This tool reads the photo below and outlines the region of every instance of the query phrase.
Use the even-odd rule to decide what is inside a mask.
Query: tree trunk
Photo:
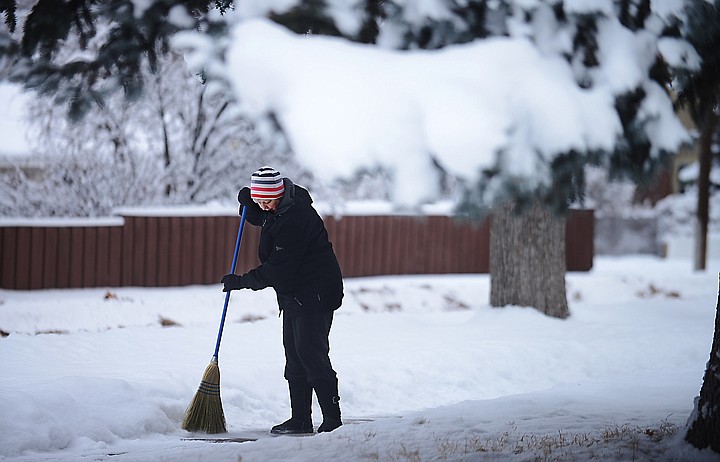
[[[711,105],[705,116],[699,146],[699,162],[700,166],[697,184],[698,190],[698,198],[696,214],[695,243],[695,254],[694,269],[700,271],[706,269],[707,247],[707,238],[709,215],[710,173],[712,161],[712,140],[718,121],[718,117]]]
[[[707,364],[699,397],[695,398],[695,407],[689,419],[685,439],[696,448],[703,449],[709,447],[715,452],[720,454],[720,288],[717,302],[714,335],[709,360]]]
[[[509,305],[531,306],[552,317],[565,318],[569,316],[565,283],[565,220],[558,216],[536,201],[532,207],[518,214],[513,203],[503,205],[493,211],[490,242],[491,305],[497,307]]]

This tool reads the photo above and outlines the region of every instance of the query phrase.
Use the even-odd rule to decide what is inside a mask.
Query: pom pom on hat
[[[252,173],[250,189],[251,189],[251,198],[255,200],[267,200],[280,199],[284,193],[284,183],[280,172],[268,166],[265,166]]]

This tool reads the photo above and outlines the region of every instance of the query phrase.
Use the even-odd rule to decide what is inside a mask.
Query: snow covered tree
[[[535,135],[519,119],[509,126],[512,141],[496,152],[495,164],[486,165],[481,174],[464,172],[467,186],[459,211],[467,215],[480,216],[492,210],[494,220],[494,237],[491,247],[492,304],[499,306],[510,304],[534,306],[549,314],[562,318],[568,315],[564,281],[563,227],[557,224],[558,217],[546,212],[564,213],[569,205],[582,197],[584,185],[584,167],[589,164],[603,165],[612,177],[649,181],[677,143],[665,143],[658,134],[666,120],[673,117],[665,87],[669,80],[665,58],[658,45],[662,40],[682,49],[678,36],[678,11],[648,1],[620,0],[612,2],[566,3],[551,0],[530,2],[437,0],[425,2],[386,1],[373,3],[375,10],[362,2],[350,6],[341,2],[299,2],[267,5],[253,10],[252,15],[262,14],[298,33],[338,35],[354,41],[375,43],[381,47],[404,50],[420,49],[438,49],[483,38],[502,37],[525,39],[533,43],[542,56],[564,59],[574,76],[574,84],[579,91],[610,86],[620,127],[609,147],[555,148],[553,153],[544,152],[546,147],[525,142]],[[617,67],[616,52],[625,48],[632,54],[633,69],[629,72]],[[527,160],[550,180],[537,182],[519,166]],[[438,153],[430,152],[433,164],[446,172],[452,168]],[[361,25],[380,24],[377,35],[361,35]],[[517,250],[517,258],[509,261],[509,249]],[[518,264],[525,266],[520,278],[516,272]],[[536,240],[533,226],[542,231]],[[554,268],[562,277],[550,273],[548,267]],[[334,27],[327,22],[334,18]],[[550,242],[560,245],[543,245]]]
[[[699,144],[700,170],[697,183],[698,193],[696,228],[695,270],[702,270],[706,269],[707,247],[707,237],[709,218],[710,176],[713,154],[713,138],[720,129],[720,53],[720,0],[713,1],[688,1],[686,10],[687,14],[683,29],[683,35],[692,45],[702,60],[699,70],[691,72],[680,67],[677,72],[677,83],[680,103],[687,107],[700,133]]]
[[[540,204],[562,214],[568,205],[582,199],[585,187],[585,165],[599,165],[606,169],[611,178],[647,182],[671,152],[654,147],[650,139],[653,130],[652,121],[659,115],[643,114],[644,108],[653,97],[652,92],[656,92],[668,82],[662,55],[644,57],[643,78],[634,85],[615,92],[615,106],[622,124],[622,133],[611,150],[559,153],[550,165],[553,179],[549,187],[533,192],[534,200],[525,193],[523,182],[503,179],[502,164],[486,173],[476,186],[478,190],[466,199],[465,209],[479,203],[502,181],[506,196],[514,198],[516,206],[495,207],[493,218],[504,223],[502,228],[493,225],[499,244],[491,246],[491,255],[504,253],[511,249],[523,249],[524,258],[516,263],[527,267],[528,276],[518,277],[505,266],[491,270],[494,284],[509,285],[514,289],[508,295],[490,303],[494,305],[515,304],[536,306],[544,312],[561,318],[568,315],[564,281],[546,268],[551,268],[564,275],[564,229],[560,226],[552,226],[550,221],[556,221],[561,217],[538,214]],[[666,17],[661,25],[648,2],[617,1],[611,8],[608,3],[583,6],[555,2],[539,2],[511,5],[507,10],[510,14],[506,21],[506,28],[511,35],[527,35],[544,53],[560,53],[573,68],[577,86],[589,89],[606,83],[603,68],[608,60],[610,34],[646,34],[645,25],[659,36],[673,34],[674,17]],[[534,244],[537,229],[541,229],[547,240],[543,245]],[[528,303],[527,286],[537,287],[534,300]],[[562,245],[547,245],[557,241]]]
[[[686,8],[686,20],[683,30],[684,35],[693,46],[702,60],[699,70],[688,72],[683,69],[678,70],[677,77],[680,101],[687,106],[700,132],[699,152],[700,156],[700,170],[697,183],[698,192],[696,234],[695,269],[704,270],[706,266],[708,221],[709,223],[710,172],[713,154],[713,139],[720,128],[720,53],[720,1],[688,1]],[[694,410],[688,421],[685,438],[690,444],[700,449],[709,448],[720,454],[720,292],[719,290],[714,331],[714,336],[700,394],[695,401]]]

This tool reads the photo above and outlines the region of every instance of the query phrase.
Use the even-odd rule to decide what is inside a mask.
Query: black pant
[[[284,375],[286,380],[309,383],[314,387],[322,384],[337,383],[336,373],[332,367],[329,356],[329,334],[333,319],[334,312],[330,310],[313,313],[305,313],[293,316],[284,311],[283,320],[283,342],[286,360]]]

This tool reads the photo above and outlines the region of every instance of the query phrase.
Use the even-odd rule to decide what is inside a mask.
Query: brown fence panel
[[[344,255],[347,261],[345,266],[353,269],[354,274],[358,276],[362,275],[361,258],[363,252],[364,244],[361,240],[362,232],[356,217],[347,217],[342,219],[340,224],[345,230],[346,238],[344,242],[340,243],[341,249],[339,252]]]
[[[213,271],[214,260],[213,256],[214,252],[212,248],[215,217],[207,217],[203,218],[200,218],[198,224],[201,230],[202,238],[198,239],[201,249],[201,263],[200,267],[201,271],[200,277],[196,280],[203,284],[208,284],[210,281],[210,275]]]
[[[417,274],[427,274],[431,273],[429,253],[432,249],[433,242],[432,241],[431,230],[429,224],[429,217],[419,217],[412,220],[412,226],[416,229],[417,235],[417,239],[412,250],[416,258],[417,267],[414,273]]]
[[[381,269],[379,264],[382,257],[382,243],[379,236],[382,231],[380,227],[381,220],[386,217],[373,216],[375,217],[369,217],[365,220],[361,220],[364,224],[365,239],[367,244],[362,252],[364,265],[363,267],[365,276],[380,273]]]
[[[210,283],[220,282],[219,281],[223,275],[228,273],[231,267],[232,260],[232,256],[230,248],[234,249],[235,240],[237,236],[237,227],[240,221],[234,217],[218,217],[219,222],[217,228],[214,243],[214,272],[212,281]],[[248,241],[251,227],[246,222],[241,245],[241,252]],[[239,260],[237,264],[236,272],[243,273],[245,269],[241,265]]]
[[[408,222],[407,217],[399,217],[387,216],[386,220],[388,231],[386,235],[386,241],[385,250],[387,261],[387,270],[385,274],[394,275],[399,274],[403,274],[407,263],[406,252],[408,236]]]
[[[217,250],[216,249],[219,244],[216,237],[221,233],[220,228],[220,217],[209,217],[204,222],[206,239],[204,241],[204,272],[202,282],[204,284],[216,283],[219,279],[218,273],[219,265],[216,259]]]
[[[192,257],[191,253],[192,249],[192,228],[190,220],[186,217],[179,218],[180,244],[178,251],[180,255],[179,266],[179,280],[178,278],[179,285],[186,285],[191,283],[191,273]]]
[[[353,246],[353,256],[356,267],[356,273],[361,276],[365,276],[372,275],[372,272],[366,269],[367,256],[369,249],[372,244],[367,234],[367,220],[362,220],[357,217],[352,217],[352,221],[348,220],[347,225],[352,226],[353,234],[353,239],[351,242]]]
[[[96,276],[95,285],[99,287],[110,285],[110,279],[109,268],[110,264],[109,260],[110,244],[110,228],[106,227],[98,227],[97,230],[96,252],[95,259]]]
[[[358,259],[361,254],[361,250],[362,244],[359,243],[359,234],[356,221],[353,217],[343,217],[338,223],[338,227],[341,235],[345,239],[334,239],[329,236],[331,240],[338,245],[335,251],[338,256],[341,269],[348,268],[353,268],[356,275],[360,273]]]
[[[168,218],[169,224],[168,234],[169,232],[168,245],[169,257],[168,280],[170,286],[179,286],[181,283],[181,276],[180,271],[182,263],[182,234],[181,219],[177,217],[172,217]]]
[[[70,277],[71,265],[70,267],[71,239],[70,228],[66,227],[58,228],[58,249],[57,272],[57,288],[65,288],[70,287]]]
[[[160,238],[158,229],[159,221],[165,221],[165,218],[151,217],[145,217],[144,220],[146,224],[145,232],[146,234],[145,238],[146,246],[144,254],[145,259],[144,261],[145,277],[142,285],[152,287],[158,286],[158,275],[159,265],[158,256],[159,240]]]
[[[83,275],[81,287],[94,287],[98,285],[97,280],[97,236],[99,228],[95,227],[84,228],[83,246],[81,250],[82,254]]]
[[[483,262],[484,268],[483,272],[490,272],[490,244],[491,238],[490,234],[491,230],[491,222],[489,219],[484,227],[484,231],[481,235],[481,241],[477,244],[482,246],[483,249],[486,249],[483,255],[485,258]]]
[[[239,218],[231,217],[218,217],[216,235],[213,248],[214,254],[214,263],[211,283],[218,283],[221,277],[229,271],[232,263],[232,256],[228,250],[229,245],[234,247],[234,240],[237,235],[237,229],[233,230],[239,223]],[[248,242],[251,226],[246,222],[241,249]],[[236,272],[244,272],[245,267],[241,268],[240,258],[243,252],[239,254]]]
[[[26,227],[18,228],[17,244],[16,277],[16,287],[21,290],[25,290],[30,289],[30,267],[31,237],[31,228]]]
[[[465,240],[465,247],[467,251],[465,256],[466,260],[466,265],[463,272],[468,273],[489,273],[489,254],[490,242],[489,238],[490,230],[490,222],[487,220],[480,224],[474,224],[466,223],[467,230]]]
[[[106,226],[97,228],[97,254],[95,259],[96,269],[96,285],[99,287],[105,287],[110,286],[110,248],[111,228]]]
[[[123,249],[124,243],[122,239],[123,227],[110,227],[110,243],[108,257],[108,262],[109,278],[108,285],[112,287],[121,286],[123,265],[125,264],[123,257]]]
[[[389,252],[392,256],[393,265],[390,274],[405,274],[408,266],[407,250],[409,247],[410,235],[409,237],[410,223],[409,217],[392,217],[394,235],[397,236],[392,243],[391,248]]]
[[[354,222],[351,228],[355,231],[353,240],[352,242],[354,246],[354,256],[357,267],[357,273],[361,276],[368,276],[373,275],[372,269],[367,267],[369,260],[368,254],[372,244],[370,236],[368,236],[369,220],[363,220],[358,217],[352,217]]]
[[[208,284],[214,282],[212,277],[215,272],[215,255],[214,246],[216,245],[216,241],[214,237],[218,232],[216,224],[217,220],[217,217],[208,217],[200,223],[203,225],[203,232],[205,237],[202,242],[203,246],[203,271],[201,281],[202,284]]]
[[[371,254],[375,260],[374,269],[380,274],[393,274],[397,263],[395,248],[397,245],[399,236],[397,234],[396,223],[388,216],[378,216],[373,228],[373,236],[374,248]]]
[[[406,216],[397,218],[399,225],[401,240],[398,247],[400,252],[399,259],[398,274],[412,274],[418,271],[419,262],[417,261],[419,253],[417,252],[418,240],[418,227],[414,224],[418,219]]]
[[[122,286],[129,286],[133,285],[133,256],[134,252],[135,236],[133,228],[133,224],[134,218],[126,216],[124,225],[122,228],[122,250],[121,285]]]
[[[85,229],[81,227],[69,227],[70,235],[69,262],[70,266],[70,276],[69,288],[81,288],[83,285],[83,269],[85,262],[83,251],[84,246],[83,241]]]
[[[380,249],[382,265],[380,268],[381,274],[396,274],[395,269],[397,262],[394,256],[393,251],[397,244],[401,238],[397,232],[397,222],[390,216],[383,216],[376,231],[381,243]]]
[[[567,271],[589,271],[593,267],[594,249],[594,214],[593,210],[570,210],[566,224],[566,237],[565,241],[566,259],[566,265]]]
[[[206,285],[219,282],[221,276],[227,272],[229,268],[225,268],[226,264],[221,251],[223,247],[225,236],[227,229],[225,217],[219,216],[212,219],[212,228],[209,232],[207,255],[210,263],[208,266],[205,281]]]
[[[190,271],[189,275],[190,279],[187,283],[191,284],[196,281],[200,281],[202,277],[202,268],[203,262],[202,247],[204,238],[204,233],[202,228],[199,224],[200,217],[191,217],[188,218],[191,231],[191,240],[188,249],[190,260]]]
[[[147,240],[148,236],[147,232],[148,222],[147,217],[134,217],[133,222],[134,245],[133,248],[133,286],[147,286],[148,277],[146,257],[149,244]]]
[[[212,239],[211,229],[207,225],[213,221],[215,217],[205,217],[203,218],[196,218],[194,221],[195,228],[197,229],[195,240],[197,249],[196,250],[198,255],[197,268],[198,272],[194,280],[199,282],[197,283],[208,284],[208,274],[212,269],[212,258],[210,248],[210,243]]]
[[[433,273],[446,273],[451,272],[451,266],[457,263],[459,256],[452,251],[453,240],[458,236],[450,236],[450,229],[451,221],[446,217],[431,217],[431,222],[434,222],[434,226],[433,241],[439,246],[438,251],[432,253],[433,261]]]
[[[43,255],[45,251],[43,228],[32,227],[27,229],[30,241],[30,251],[29,264],[27,278],[28,278],[27,287],[32,290],[43,288],[42,279],[42,271]]]
[[[2,246],[0,249],[2,253],[2,278],[1,280],[3,288],[16,288],[17,256],[17,242],[18,228],[14,227],[7,227],[0,230],[2,234]]]
[[[158,219],[157,230],[157,253],[156,280],[157,286],[163,287],[171,285],[171,279],[170,275],[171,265],[170,245],[171,237],[171,218]]]
[[[475,246],[474,247],[474,242],[480,238],[473,238],[472,234],[472,229],[465,223],[454,221],[453,223],[457,230],[458,236],[452,240],[454,245],[453,251],[457,256],[457,270],[461,273],[468,273],[472,272],[472,258]]]
[[[445,217],[432,217],[431,219],[436,222],[436,230],[434,238],[439,243],[441,248],[437,255],[434,254],[437,271],[433,271],[441,274],[453,272],[453,270],[457,271],[457,263],[460,257],[454,250],[454,243],[459,237],[458,230],[453,228],[452,220]]]
[[[433,222],[433,217],[421,217],[422,225],[415,219],[415,224],[418,228],[422,237],[419,241],[419,246],[416,247],[415,251],[421,264],[420,274],[429,274],[434,273],[433,269],[434,251],[442,245],[435,241],[435,234],[438,231],[432,228],[437,224]]]
[[[183,285],[188,285],[193,283],[196,270],[196,257],[195,252],[197,235],[196,235],[192,217],[184,217],[181,218],[183,234],[182,235],[183,247],[181,251],[183,255],[181,271],[181,279]]]
[[[363,245],[360,251],[362,264],[362,274],[365,276],[370,276],[379,273],[379,268],[376,269],[375,263],[378,259],[379,252],[378,251],[379,247],[375,233],[375,223],[382,217],[367,217],[367,219],[358,219],[358,226],[362,229],[363,235],[362,239]]]
[[[59,231],[57,228],[43,228],[44,240],[44,251],[42,267],[38,273],[42,278],[42,288],[54,288],[58,287],[58,283],[57,279],[58,271]]]

